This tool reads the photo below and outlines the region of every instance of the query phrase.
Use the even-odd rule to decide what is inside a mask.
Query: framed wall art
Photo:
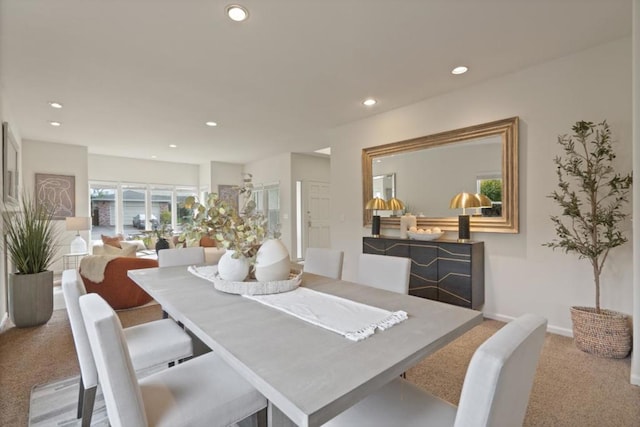
[[[231,206],[238,212],[239,204],[239,187],[236,185],[218,185],[218,194],[221,200],[225,201]]]
[[[35,185],[36,203],[38,206],[44,204],[54,209],[54,214],[53,219],[59,220],[75,216],[75,176],[47,174],[36,173]]]
[[[7,122],[2,122],[2,130],[3,166],[3,200],[5,203],[16,202],[18,198],[19,178],[19,164],[18,145],[11,131]]]

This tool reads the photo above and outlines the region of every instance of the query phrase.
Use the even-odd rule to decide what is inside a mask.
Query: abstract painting
[[[36,173],[36,202],[38,206],[43,204],[48,206],[54,210],[54,214],[53,219],[59,220],[75,216],[75,176],[44,174]]]

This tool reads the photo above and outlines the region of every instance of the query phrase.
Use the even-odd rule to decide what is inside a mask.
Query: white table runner
[[[300,287],[293,291],[275,294],[263,295],[242,295],[244,297],[285,312],[300,319],[342,335],[353,341],[360,341],[374,334],[377,329],[384,330],[407,319],[409,315],[404,311],[393,312],[335,296]]]

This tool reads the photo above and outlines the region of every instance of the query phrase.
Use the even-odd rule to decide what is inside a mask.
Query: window
[[[165,224],[169,228],[176,232],[180,232],[185,221],[189,221],[192,210],[184,208],[183,204],[186,197],[197,194],[197,187],[185,187],[163,186],[147,184],[112,183],[90,182],[92,222],[92,240],[99,240],[101,234],[110,235],[122,233],[126,236],[141,234],[145,230],[152,230]]]
[[[263,213],[267,219],[267,228],[270,234],[272,234],[280,230],[280,193],[278,184],[272,184],[260,187],[253,190],[252,197],[256,204],[256,210]]]
[[[116,213],[115,208],[117,192],[117,186],[106,184],[91,184],[90,189],[92,228],[92,240],[99,240],[101,234],[110,235],[112,236],[116,234]]]

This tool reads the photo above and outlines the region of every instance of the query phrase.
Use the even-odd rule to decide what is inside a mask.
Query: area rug
[[[79,388],[79,376],[75,376],[40,385],[36,385],[31,389],[29,412],[29,427],[52,427],[56,426],[73,427],[81,425],[81,420],[76,418]],[[99,385],[96,394],[91,426],[100,427],[105,427],[109,426],[103,395]],[[138,379],[166,369],[165,365],[145,369],[137,372]]]
[[[34,427],[69,426],[80,426],[82,420],[76,419],[79,388],[79,376],[75,376],[46,384],[34,386],[31,391],[29,415],[29,426]],[[98,386],[92,419],[91,426],[108,427],[109,423],[107,417],[103,396],[100,388]]]

